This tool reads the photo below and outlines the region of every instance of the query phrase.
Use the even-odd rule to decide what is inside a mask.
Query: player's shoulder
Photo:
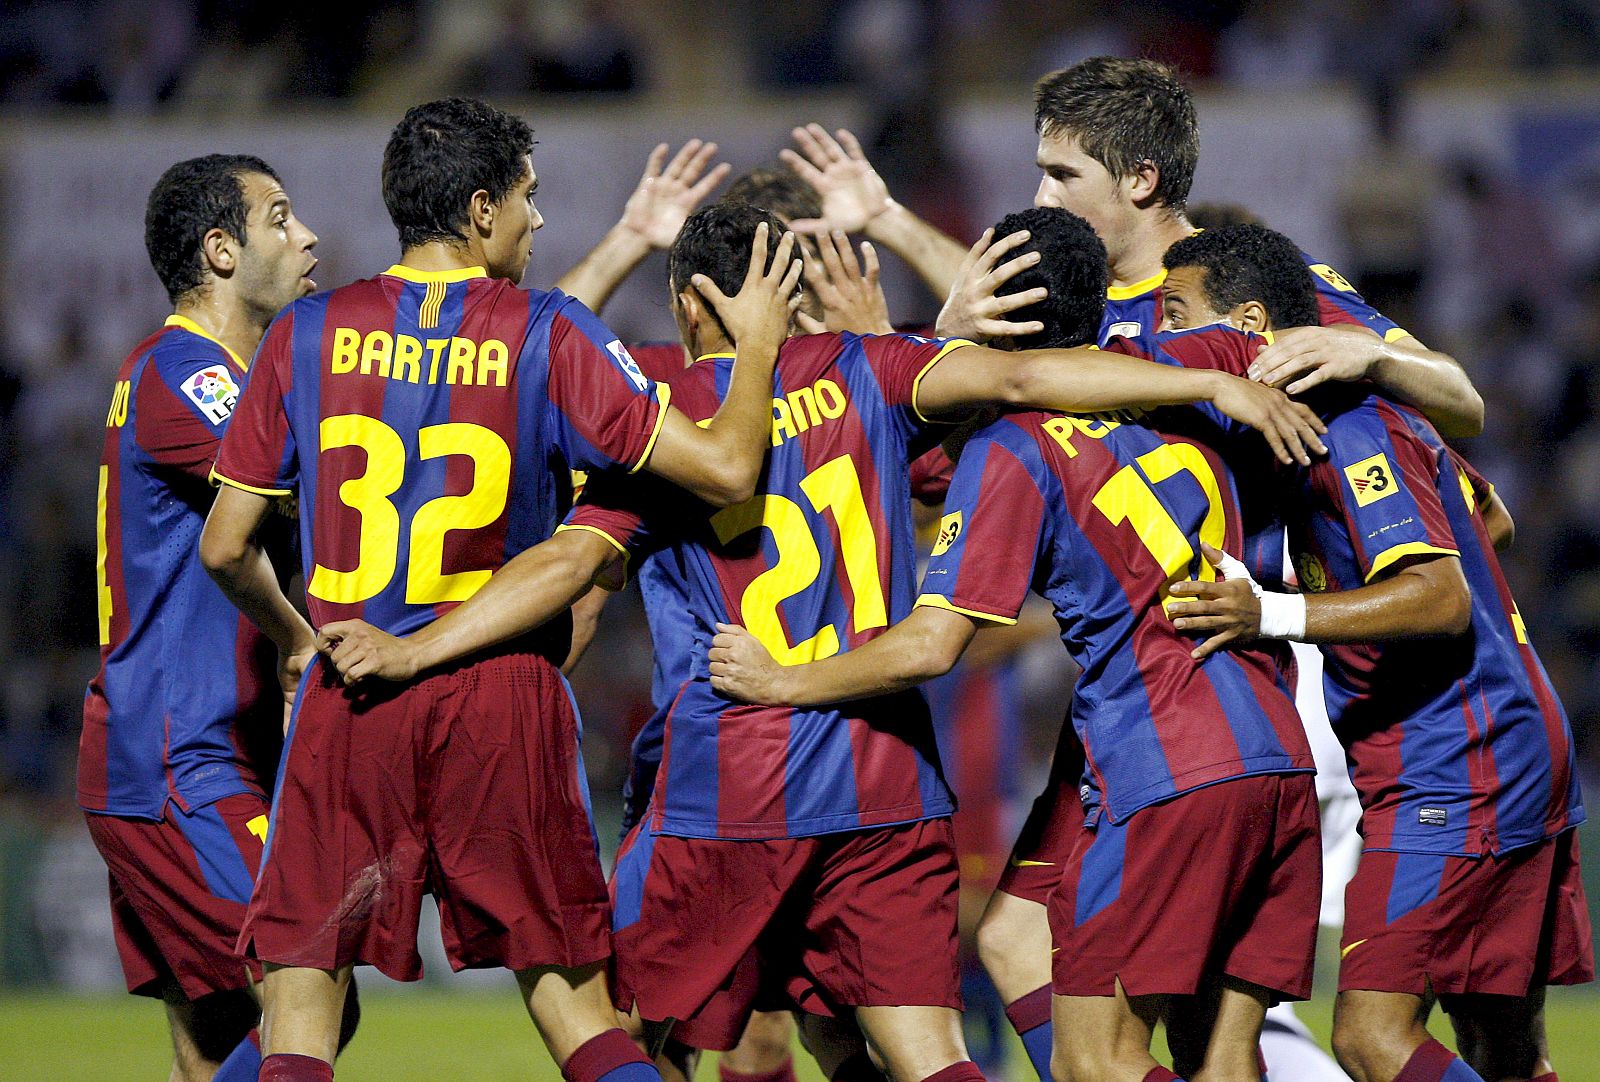
[[[1337,292],[1351,294],[1358,293],[1354,286],[1328,262],[1301,249],[1299,253],[1307,267],[1319,281],[1319,285],[1323,285]]]
[[[1225,324],[1218,323],[1200,327],[1159,332],[1134,340],[1147,352],[1141,355],[1154,359],[1168,358],[1186,366],[1208,367],[1239,374],[1247,370],[1256,353],[1269,340],[1258,334],[1238,329]]]
[[[642,372],[653,381],[674,383],[683,376],[686,366],[685,349],[678,341],[668,342],[646,342],[629,345],[625,349],[633,358]]]
[[[1000,413],[988,423],[976,429],[965,443],[966,449],[994,445],[1004,448],[1020,461],[1029,462],[1041,459],[1041,440],[1046,437],[1051,425],[1064,419],[1067,415],[1058,412],[1045,410],[1018,410]]]

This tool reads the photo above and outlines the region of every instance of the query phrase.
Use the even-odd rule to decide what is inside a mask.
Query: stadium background
[[[11,0],[0,36],[0,674],[0,1079],[154,1079],[168,1056],[159,1010],[120,995],[101,866],[71,800],[81,692],[95,665],[93,477],[110,374],[126,350],[165,315],[166,303],[142,250],[142,204],[156,176],[174,160],[215,150],[261,154],[281,172],[299,214],[320,235],[318,283],[333,287],[393,262],[395,243],[376,188],[383,139],[406,105],[445,93],[477,93],[514,108],[534,125],[543,215],[527,284],[547,287],[610,227],[655,142],[713,138],[736,171],[774,160],[791,126],[811,120],[855,130],[896,198],[964,241],[1032,197],[1031,82],[1038,74],[1099,53],[1155,55],[1179,65],[1198,89],[1203,149],[1193,200],[1241,203],[1340,269],[1388,315],[1465,363],[1489,405],[1488,432],[1462,448],[1505,494],[1519,527],[1507,569],[1536,643],[1569,709],[1590,793],[1600,792],[1600,118],[1600,8],[1588,0],[1398,0],[1394,2],[1145,2],[1133,14],[1106,0],[820,0],[804,5],[712,0],[422,0],[358,3]],[[420,990],[388,990],[372,977],[364,1032],[341,1066],[340,1079],[555,1076],[501,975],[450,976],[436,953]],[[635,596],[616,599],[574,684],[582,707],[603,849],[611,850],[627,738],[648,713],[649,648]],[[1029,648],[1015,667],[1023,724],[1005,728],[999,826],[1008,830],[1041,780],[1070,675],[1057,645]],[[1551,997],[1552,1041],[1565,1082],[1600,1079],[1600,995],[1579,990]],[[604,313],[625,341],[674,338],[659,254],[635,273]],[[938,308],[902,267],[886,272],[896,320],[923,322]],[[1589,877],[1591,903],[1600,899],[1600,829],[1589,829]],[[1305,1012],[1325,1036],[1326,995]]]

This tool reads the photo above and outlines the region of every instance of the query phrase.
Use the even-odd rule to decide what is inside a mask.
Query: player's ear
[[[1271,322],[1265,306],[1258,300],[1251,299],[1244,302],[1230,310],[1228,317],[1229,322],[1240,330],[1258,333],[1271,329]]]
[[[1127,185],[1131,200],[1137,204],[1143,204],[1154,197],[1160,178],[1160,169],[1151,159],[1142,159],[1123,181]]]
[[[472,194],[469,201],[469,221],[478,233],[486,235],[492,231],[497,208],[496,203],[487,190],[479,189]]]
[[[214,275],[225,277],[231,275],[237,265],[239,244],[237,240],[226,231],[220,228],[212,228],[205,233],[201,241],[201,255],[206,265]]]

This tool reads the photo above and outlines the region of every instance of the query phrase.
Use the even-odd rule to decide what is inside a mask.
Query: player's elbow
[[[203,567],[212,578],[219,581],[229,581],[239,577],[246,563],[251,549],[250,539],[232,536],[208,523],[202,533],[199,545],[199,558]]]
[[[1039,405],[1047,396],[1047,375],[1049,368],[1059,362],[1037,354],[1021,353],[1016,356],[1015,363],[1007,365],[1002,369],[996,396],[999,403],[1005,406],[1019,408]]]
[[[1462,391],[1448,416],[1440,418],[1439,433],[1449,439],[1473,438],[1481,434],[1485,426],[1485,408],[1483,400],[1478,391],[1469,384]]]
[[[754,496],[759,476],[759,463],[752,467],[741,463],[724,460],[707,464],[707,471],[697,493],[704,501],[719,509],[743,503]]]
[[[1419,579],[1421,587],[1408,607],[1416,622],[1413,631],[1420,636],[1459,636],[1470,628],[1472,611],[1471,592],[1456,558],[1434,560],[1406,571]]]

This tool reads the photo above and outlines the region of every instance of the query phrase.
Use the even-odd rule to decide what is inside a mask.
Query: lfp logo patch
[[[613,340],[607,344],[606,348],[630,380],[641,391],[646,389],[649,381],[627,350],[619,340]]]
[[[185,393],[212,423],[220,423],[230,416],[237,402],[240,392],[238,384],[226,367],[218,365],[201,370],[186,381],[183,388]]]

